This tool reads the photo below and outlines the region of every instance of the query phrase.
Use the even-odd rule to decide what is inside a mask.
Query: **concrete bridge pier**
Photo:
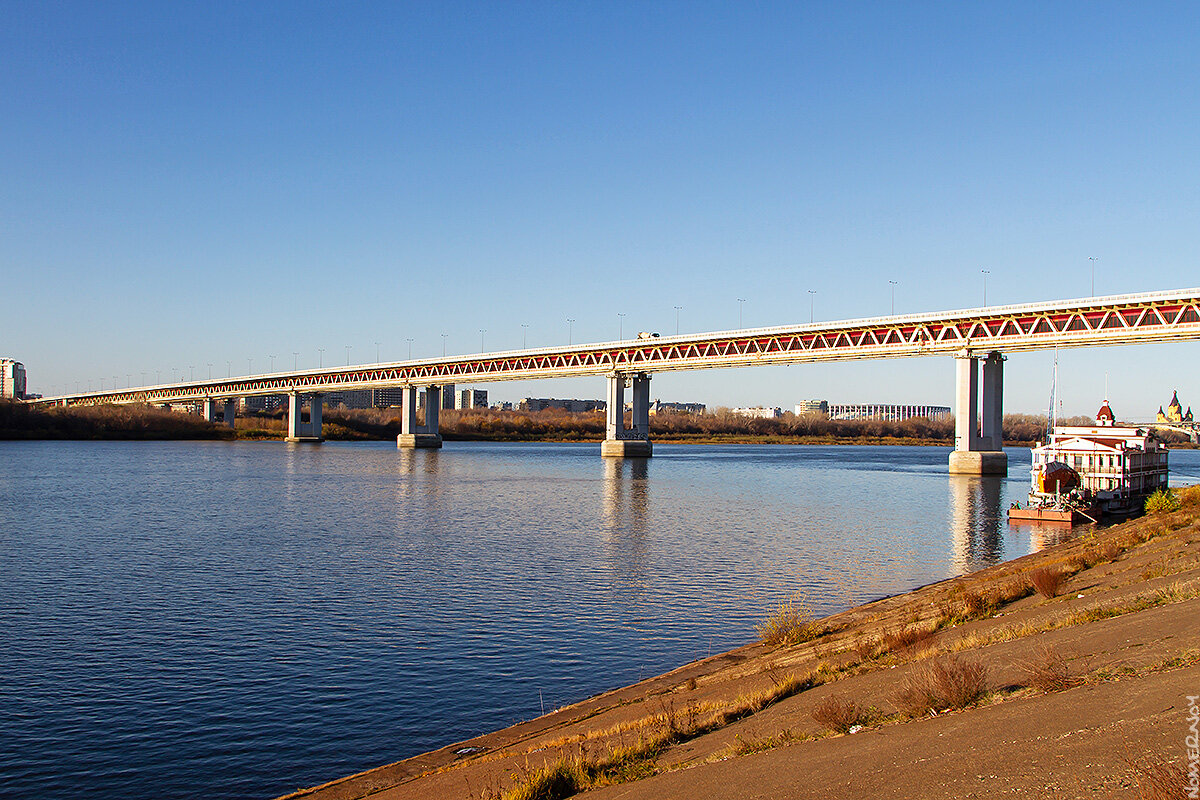
[[[286,441],[293,442],[306,442],[317,443],[323,441],[322,432],[322,396],[318,394],[307,395],[309,403],[309,421],[302,421],[302,407],[305,397],[296,392],[290,392],[288,397],[287,433]]]
[[[211,423],[216,421],[216,402],[210,398],[205,398],[201,404],[201,417],[206,421]]]
[[[646,373],[637,373],[629,377],[632,383],[632,410],[631,427],[626,429],[624,425],[624,399],[627,376],[619,373],[608,375],[606,438],[602,444],[601,453],[603,457],[623,458],[652,457],[652,446],[649,436],[650,375]]]
[[[954,474],[981,475],[1007,475],[1007,455],[1002,451],[1003,389],[1003,356],[997,351],[991,352],[985,360],[983,370],[982,403],[982,420],[980,413],[980,393],[977,357],[965,350],[956,355],[955,449],[949,456],[949,473]]]
[[[236,412],[237,401],[234,399],[226,399],[223,404],[223,423],[232,429],[235,428]]]
[[[441,448],[443,440],[439,432],[439,412],[441,405],[441,386],[428,386],[425,391],[425,422],[422,426],[417,424],[417,397],[418,387],[405,386],[402,391],[401,432],[397,438],[397,448]]]

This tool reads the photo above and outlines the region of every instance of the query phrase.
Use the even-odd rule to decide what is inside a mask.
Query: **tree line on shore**
[[[0,439],[193,439],[282,438],[286,426],[282,409],[273,413],[238,416],[236,432],[222,425],[205,422],[196,416],[145,405],[60,407],[45,407],[0,401]],[[954,437],[953,418],[889,421],[876,419],[835,420],[816,414],[787,414],[774,418],[750,418],[720,410],[706,414],[659,413],[651,418],[651,437],[671,441],[840,442],[862,441],[952,444]],[[605,416],[602,412],[572,413],[556,409],[537,411],[472,410],[441,411],[439,429],[446,440],[537,441],[598,441],[605,436]],[[400,431],[400,409],[348,409],[326,408],[322,428],[328,439],[363,440],[394,438]],[[1031,444],[1045,437],[1046,417],[1011,413],[1004,418],[1004,439],[1008,444]],[[1085,425],[1094,423],[1089,416],[1059,420],[1060,424]],[[1163,432],[1164,439],[1185,441],[1184,437]]]

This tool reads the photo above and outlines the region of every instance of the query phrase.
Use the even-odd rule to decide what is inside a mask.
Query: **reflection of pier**
[[[604,474],[602,515],[611,567],[626,588],[645,587],[645,569],[647,520],[649,507],[649,462],[646,458],[612,459],[607,458],[603,460]]]
[[[953,539],[952,564],[955,574],[970,572],[998,563],[1001,558],[1000,538],[1005,522],[1001,502],[1001,489],[1004,478],[996,476],[978,476],[952,475],[949,479],[952,513],[951,528]]]

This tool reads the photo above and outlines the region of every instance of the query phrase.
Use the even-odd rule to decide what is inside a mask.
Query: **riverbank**
[[[1083,528],[1073,540],[979,572],[876,601],[820,620],[807,620],[800,605],[785,606],[763,629],[774,637],[554,711],[525,723],[287,796],[315,800],[359,798],[563,798],[587,791],[596,798],[789,797],[869,796],[951,798],[1011,793],[1064,798],[1090,796],[1160,797],[1152,786],[1183,786],[1187,696],[1200,689],[1200,503],[1200,488],[1182,491],[1183,508],[1106,528]]]

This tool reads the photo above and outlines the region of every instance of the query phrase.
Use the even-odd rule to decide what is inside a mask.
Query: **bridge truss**
[[[1029,351],[1055,348],[1133,344],[1200,339],[1200,289],[1181,290],[789,326],[494,353],[180,383],[46,398],[35,402],[68,405],[115,403],[160,403],[292,393],[315,393],[361,389],[630,373],[872,359]]]

